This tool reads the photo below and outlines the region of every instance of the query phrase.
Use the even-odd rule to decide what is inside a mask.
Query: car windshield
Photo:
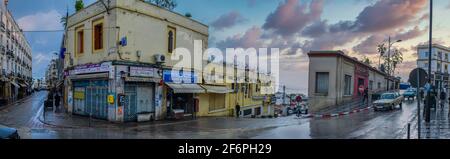
[[[383,94],[381,97],[381,99],[395,99],[395,95],[393,94]]]

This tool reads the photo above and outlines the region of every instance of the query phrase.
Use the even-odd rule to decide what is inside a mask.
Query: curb
[[[367,111],[372,110],[373,107],[371,106],[363,108],[358,108],[351,111],[342,112],[336,113],[320,114],[311,114],[303,115],[302,118],[320,118],[324,119],[325,118],[329,118],[345,116],[361,112],[363,112]]]

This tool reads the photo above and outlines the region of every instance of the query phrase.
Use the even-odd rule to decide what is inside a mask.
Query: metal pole
[[[409,123],[408,122],[408,126],[407,130],[408,128],[407,133],[407,139],[410,139],[410,128],[411,124]]]
[[[430,17],[429,34],[429,46],[428,71],[429,76],[428,81],[431,87],[431,79],[432,75],[431,70],[431,65],[432,47],[432,36],[433,12],[433,0],[430,0]],[[430,98],[431,98],[430,94],[431,90],[427,93],[427,103],[425,111],[426,111],[425,116],[425,120],[428,124],[431,120],[431,111]]]
[[[422,100],[421,98],[419,88],[420,90],[420,72],[418,68],[417,79],[417,110],[418,126],[418,132],[417,130],[418,135],[418,139],[420,139],[421,133],[421,114],[420,103]]]
[[[388,46],[388,52],[387,65],[388,71],[387,69],[388,75],[388,76],[392,75],[390,73],[391,68],[390,65],[390,61],[391,45],[391,38],[389,35]],[[387,91],[390,91],[390,81],[388,78],[387,85]]]

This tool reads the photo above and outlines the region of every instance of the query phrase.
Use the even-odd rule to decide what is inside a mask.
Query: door
[[[358,90],[358,95],[360,96],[364,95],[362,93],[363,91],[361,91],[361,87],[364,91],[365,88],[364,85],[365,87],[365,83],[364,79],[360,78],[358,78],[358,88],[357,86]]]
[[[125,90],[126,103],[124,106],[124,121],[127,122],[133,122],[137,121],[137,105],[136,100],[137,102],[137,86],[135,85],[129,84],[125,84]]]
[[[86,92],[86,102],[87,114],[90,114],[93,118],[102,119],[107,119],[107,109],[108,105],[107,102],[108,88],[99,86],[90,86],[92,87],[87,87]]]
[[[153,87],[149,86],[140,86],[138,87],[137,88],[137,112],[140,113],[154,113],[155,111],[154,96]]]

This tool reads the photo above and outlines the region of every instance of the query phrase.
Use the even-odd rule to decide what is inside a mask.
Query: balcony
[[[0,45],[0,53],[4,55],[6,52],[6,48],[2,45]]]
[[[4,22],[1,22],[0,26],[0,30],[3,32],[5,32],[6,27],[5,26]]]

